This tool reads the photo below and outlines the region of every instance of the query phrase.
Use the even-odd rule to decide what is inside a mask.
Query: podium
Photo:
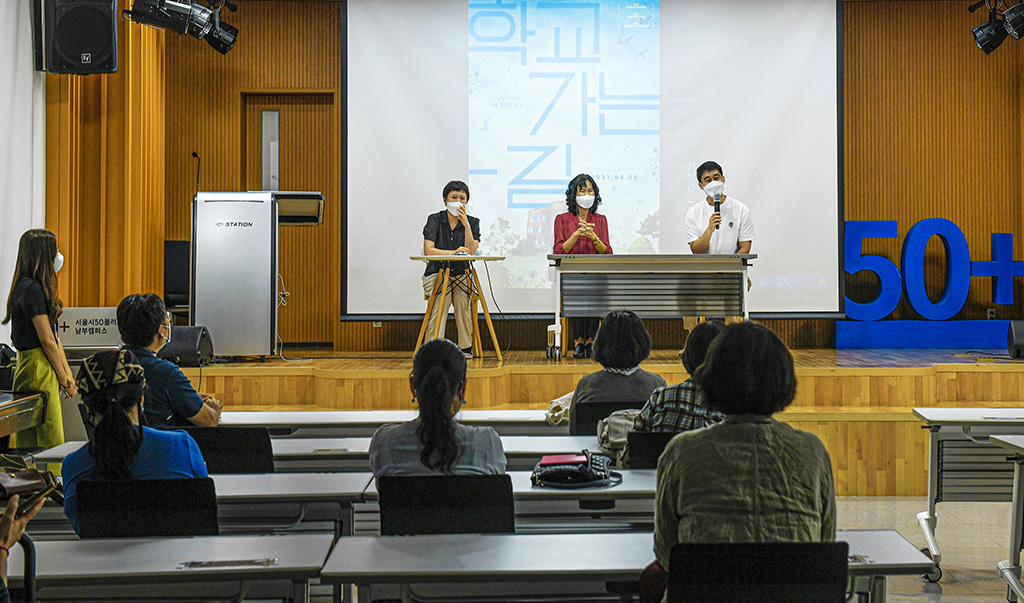
[[[692,316],[718,317],[747,316],[746,301],[747,265],[758,256],[754,254],[713,255],[709,254],[626,254],[618,255],[596,254],[562,255],[547,255],[555,269],[555,310],[556,324],[562,324],[564,317],[602,317],[614,310],[631,310],[644,319],[675,319]],[[560,336],[555,343],[556,350],[562,348]]]
[[[479,300],[499,363],[503,362],[503,356],[495,332],[487,303],[482,293],[482,288],[473,261],[503,261],[505,256],[486,256],[466,255],[462,256],[446,255],[410,256],[411,261],[440,262],[441,268],[434,288],[429,298],[427,307],[415,347],[417,351],[425,339],[430,316],[436,303],[445,310],[439,314],[433,338],[439,338],[442,322],[447,320],[446,298],[451,278],[451,268],[455,263],[467,263],[466,272],[469,276],[470,298],[470,311],[472,316],[473,334],[473,357],[478,358],[483,356],[477,309],[477,304]]]

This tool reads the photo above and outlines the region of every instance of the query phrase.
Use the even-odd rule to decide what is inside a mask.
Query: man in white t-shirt
[[[687,238],[692,254],[750,254],[751,243],[755,237],[754,228],[749,208],[739,201],[724,194],[725,179],[720,165],[712,161],[706,161],[698,167],[696,173],[699,187],[706,193],[706,203],[697,203],[688,210],[686,218]],[[713,196],[716,192],[720,195],[719,212],[715,212],[715,201]]]

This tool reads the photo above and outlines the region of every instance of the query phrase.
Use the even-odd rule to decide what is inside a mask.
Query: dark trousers
[[[600,318],[594,318],[588,317],[586,318],[569,318],[569,326],[572,339],[592,339],[596,334],[600,322]]]

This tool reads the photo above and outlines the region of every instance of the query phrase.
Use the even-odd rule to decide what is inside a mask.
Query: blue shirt
[[[206,465],[198,446],[191,436],[183,431],[166,431],[143,427],[143,442],[131,461],[131,478],[136,479],[200,478],[208,476]],[[80,532],[77,512],[77,485],[80,480],[103,479],[94,458],[88,451],[88,445],[84,445],[64,458],[62,465],[65,503],[64,511],[76,533]]]
[[[147,425],[157,427],[189,426],[188,419],[194,416],[201,411],[204,403],[180,369],[171,362],[157,357],[155,353],[145,348],[130,347],[126,348],[134,353],[144,370],[147,386],[144,403],[144,411]]]

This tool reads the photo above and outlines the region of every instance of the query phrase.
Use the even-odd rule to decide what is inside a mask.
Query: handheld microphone
[[[192,157],[197,159],[197,170],[195,190],[197,196],[198,192],[200,179],[201,159],[197,152],[193,151],[192,153]]]
[[[720,213],[720,209],[721,195],[716,193],[713,198],[714,198],[714,209],[715,213]],[[718,230],[720,227],[720,225],[716,225],[715,229]]]

